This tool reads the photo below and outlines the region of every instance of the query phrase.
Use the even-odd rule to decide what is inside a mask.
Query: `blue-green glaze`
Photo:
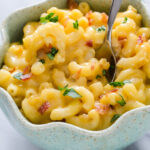
[[[3,111],[12,125],[19,133],[23,135],[36,145],[46,150],[117,150],[123,148],[137,140],[138,138],[146,133],[146,131],[150,129],[150,105],[142,108],[136,109],[126,113],[116,121],[117,122],[107,129],[100,131],[90,131],[65,123],[60,123],[56,122],[42,125],[35,125],[26,120],[20,112],[10,95],[4,90],[0,87],[0,106]],[[47,0],[40,3],[19,10],[10,15],[2,24],[0,28],[0,61],[2,64],[4,54],[6,52],[10,42],[18,40],[22,33],[22,28],[26,22],[39,19],[41,13],[45,11],[52,6],[56,6],[60,8],[66,8],[66,0]],[[150,25],[150,9],[149,11],[150,4],[150,0],[123,0],[122,10],[126,9],[129,4],[131,4],[138,9],[138,10],[143,16],[144,21],[143,22],[145,26]],[[111,3],[111,0],[86,0],[91,6],[95,10],[104,11],[108,12],[109,7]]]

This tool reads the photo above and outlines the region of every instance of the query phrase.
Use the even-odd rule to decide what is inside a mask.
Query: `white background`
[[[0,109],[0,150],[41,150],[35,146],[28,141],[23,137],[16,132],[11,126],[4,115]],[[18,8],[26,6],[37,2],[42,0],[0,0],[0,23],[10,13]],[[137,142],[125,149],[128,150],[150,150],[150,134],[147,134],[146,136]]]

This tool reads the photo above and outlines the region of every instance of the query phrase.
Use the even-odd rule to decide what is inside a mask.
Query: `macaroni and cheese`
[[[113,66],[108,62],[106,58],[97,59],[95,55],[96,50],[103,44],[107,26],[108,16],[104,13],[92,11],[87,3],[81,2],[79,5],[75,4],[69,4],[70,9],[59,9],[55,7],[50,8],[47,12],[42,14],[39,22],[28,22],[23,29],[24,35],[22,43],[18,42],[11,44],[4,58],[4,64],[0,71],[0,86],[7,90],[13,98],[24,116],[33,123],[40,124],[56,121],[63,121],[90,130],[99,130],[107,128],[112,124],[124,113],[132,109],[143,107],[149,103],[150,95],[150,87],[149,83],[150,75],[150,28],[141,26],[142,16],[138,14],[136,9],[131,6],[128,7],[127,11],[118,13],[112,31],[112,45],[117,57],[117,74],[115,82],[107,82],[107,75]]]

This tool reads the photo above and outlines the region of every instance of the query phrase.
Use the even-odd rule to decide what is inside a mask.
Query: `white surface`
[[[11,126],[4,115],[0,109],[0,150],[40,150],[40,149],[36,147],[28,141],[23,137],[16,132]],[[39,0],[0,0],[0,22],[9,14],[13,11],[18,8],[23,7],[36,2],[41,1]],[[132,145],[125,149],[128,150],[150,150],[150,134],[147,134],[146,136],[139,141]]]

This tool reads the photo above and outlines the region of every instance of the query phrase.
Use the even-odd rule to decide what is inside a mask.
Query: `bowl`
[[[31,123],[22,115],[11,96],[7,93],[4,89],[0,88],[0,106],[2,110],[12,125],[17,131],[28,139],[33,143],[43,149],[48,150],[118,150],[123,148],[137,140],[141,136],[145,134],[150,128],[150,106],[145,107],[132,110],[124,114],[110,127],[104,130],[100,131],[89,131],[70,124],[65,123],[61,122],[54,122],[46,124],[40,125],[36,125]],[[10,15],[1,25],[0,30],[0,63],[2,64],[4,56],[7,50],[10,43],[16,41],[20,39],[22,35],[22,29],[26,22],[33,20],[38,20],[41,13],[46,11],[49,7],[55,6],[61,8],[66,8],[66,0],[46,0],[31,6],[18,10]],[[144,26],[150,26],[150,9],[149,11],[150,4],[150,0],[124,0],[122,5],[121,10],[125,10],[129,4],[133,5],[143,16],[143,22]],[[93,10],[102,11],[108,12],[111,4],[111,0],[82,0],[89,3]]]

